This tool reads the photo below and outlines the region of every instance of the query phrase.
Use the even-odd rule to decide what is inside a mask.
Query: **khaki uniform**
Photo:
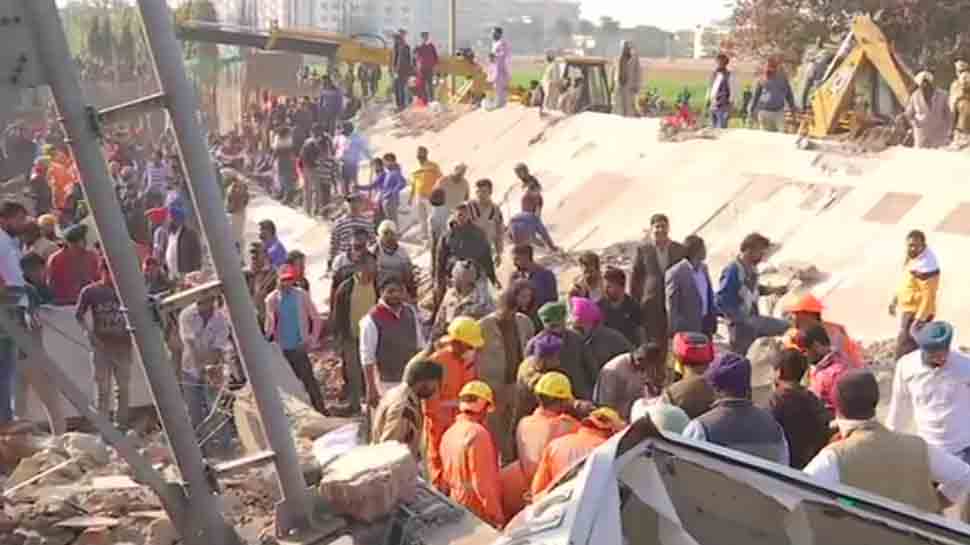
[[[389,441],[396,441],[407,445],[416,459],[421,459],[422,417],[420,401],[416,394],[405,382],[388,391],[382,398],[373,416],[371,438],[372,443],[379,443]]]

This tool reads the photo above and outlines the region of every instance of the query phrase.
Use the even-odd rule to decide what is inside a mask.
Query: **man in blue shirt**
[[[263,244],[272,266],[278,269],[286,263],[288,252],[282,243],[278,238],[275,223],[271,220],[264,220],[259,222],[259,239]]]
[[[403,175],[401,167],[397,161],[396,154],[388,153],[381,159],[374,159],[372,163],[374,170],[377,174],[370,185],[364,186],[356,186],[359,191],[376,191],[380,208],[380,217],[375,219],[375,224],[379,224],[384,220],[389,220],[397,224],[400,201],[400,193],[407,187],[407,181]]]
[[[509,284],[513,285],[516,280],[528,280],[532,285],[535,291],[535,306],[540,307],[544,304],[557,301],[559,296],[557,280],[555,274],[547,268],[543,267],[534,261],[534,252],[533,247],[527,244],[518,244],[513,251],[513,258],[516,269]]]

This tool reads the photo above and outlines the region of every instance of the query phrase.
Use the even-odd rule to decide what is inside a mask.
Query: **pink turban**
[[[602,313],[597,304],[590,299],[578,297],[571,298],[572,314],[574,322],[584,326],[592,326],[601,322],[602,318]]]

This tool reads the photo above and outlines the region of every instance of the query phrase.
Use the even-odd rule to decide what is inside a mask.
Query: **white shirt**
[[[890,429],[899,432],[914,431],[929,444],[940,448],[952,454],[956,454],[970,447],[970,358],[951,350],[945,365],[937,370],[923,364],[920,350],[916,350],[900,359],[896,367],[886,425]]]
[[[707,316],[709,312],[709,283],[705,268],[702,263],[700,266],[695,268],[691,264],[691,268],[694,281],[699,293],[701,302],[701,316]]]
[[[371,317],[370,312],[360,320],[359,325],[360,334],[359,347],[362,366],[371,366],[377,364],[377,355],[379,335],[378,327]],[[420,317],[416,308],[410,305],[403,305],[410,308],[414,315],[417,344],[419,348],[426,344],[420,321]],[[377,303],[381,305],[384,303]]]
[[[970,466],[955,456],[933,445],[927,445],[929,470],[932,481],[939,483],[938,490],[949,500],[954,503],[961,502],[965,494],[970,491]],[[826,484],[840,484],[841,480],[838,458],[834,449],[826,447],[815,456],[804,469],[804,472]]]
[[[178,241],[183,227],[179,227],[175,233],[169,232],[167,239],[167,242],[165,254],[165,261],[171,275],[176,275],[180,273],[178,261]]]
[[[179,316],[179,333],[185,347],[182,359],[184,373],[197,377],[201,376],[202,368],[207,361],[200,361],[212,356],[213,351],[224,354],[232,351],[234,347],[230,337],[230,326],[227,318],[219,309],[215,310],[208,322],[204,322],[198,310],[198,304],[193,304],[183,309]]]

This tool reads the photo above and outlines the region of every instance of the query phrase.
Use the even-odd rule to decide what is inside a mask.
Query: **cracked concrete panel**
[[[910,212],[922,198],[921,195],[905,193],[890,192],[885,194],[870,211],[866,213],[862,220],[889,225],[894,225],[900,222],[904,216]]]
[[[970,235],[970,203],[966,202],[960,202],[954,210],[952,210],[936,228],[935,230],[940,232],[958,235]]]

